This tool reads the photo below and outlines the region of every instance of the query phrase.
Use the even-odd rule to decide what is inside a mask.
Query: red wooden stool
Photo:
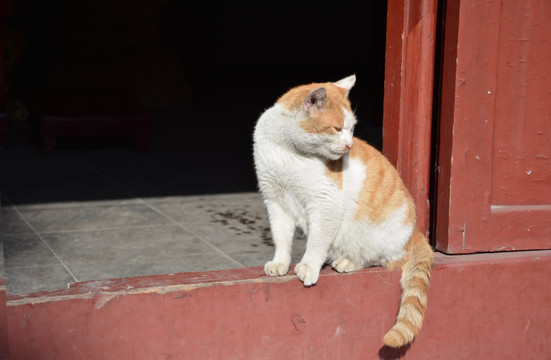
[[[148,141],[152,126],[152,118],[145,107],[134,94],[127,90],[120,89],[64,88],[33,88],[27,90],[27,98],[31,107],[38,119],[43,152],[46,156],[55,150],[57,136],[92,136],[125,135],[136,136],[135,148],[138,153],[147,151]]]

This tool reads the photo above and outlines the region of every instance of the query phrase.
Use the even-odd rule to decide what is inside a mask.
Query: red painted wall
[[[160,276],[82,283],[69,290],[18,297],[8,296],[8,319],[11,359],[330,359],[358,359],[397,358],[403,355],[408,359],[551,359],[551,293],[543,280],[551,275],[551,251],[464,255],[459,257],[436,255],[427,311],[423,329],[411,347],[398,351],[382,348],[381,338],[393,323],[399,300],[399,272],[374,267],[346,276],[325,268],[318,284],[305,289],[295,276],[272,278],[264,276],[261,268]]]

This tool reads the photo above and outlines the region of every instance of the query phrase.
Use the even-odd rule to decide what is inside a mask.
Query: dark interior
[[[157,160],[149,160],[151,156],[132,153],[128,138],[117,136],[76,136],[59,137],[53,157],[68,152],[128,149],[129,162],[166,161],[169,167],[171,159],[185,159],[186,166],[213,172],[204,179],[216,179],[215,170],[220,168],[222,178],[235,171],[242,173],[233,187],[216,187],[223,181],[215,181],[202,192],[254,190],[255,184],[251,146],[254,124],[260,113],[289,88],[303,83],[334,81],[355,73],[358,81],[350,96],[359,121],[355,134],[380,148],[382,137],[386,2],[317,1],[313,2],[282,1],[272,2],[226,1],[109,1],[105,0],[57,1],[20,0],[12,3],[12,13],[3,19],[10,132],[4,147],[5,154],[10,154],[10,149],[25,147],[39,155],[40,151],[38,128],[32,109],[25,96],[27,89],[35,87],[58,88],[123,88],[132,91],[143,103],[154,119],[148,154],[158,154]],[[220,165],[216,159],[219,154],[232,161]],[[181,193],[201,192],[200,188],[191,186]],[[114,161],[107,155],[105,162]]]

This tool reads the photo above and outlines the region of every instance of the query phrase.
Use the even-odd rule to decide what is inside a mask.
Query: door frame
[[[425,234],[429,236],[430,208],[431,138],[433,123],[433,104],[437,10],[438,0],[388,0],[387,15],[385,74],[383,129],[383,154],[395,165],[416,203],[418,228]]]

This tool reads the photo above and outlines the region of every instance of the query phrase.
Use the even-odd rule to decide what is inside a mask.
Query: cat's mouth
[[[350,150],[342,151],[329,150],[330,154],[336,157],[336,159],[338,159],[345,155]]]

